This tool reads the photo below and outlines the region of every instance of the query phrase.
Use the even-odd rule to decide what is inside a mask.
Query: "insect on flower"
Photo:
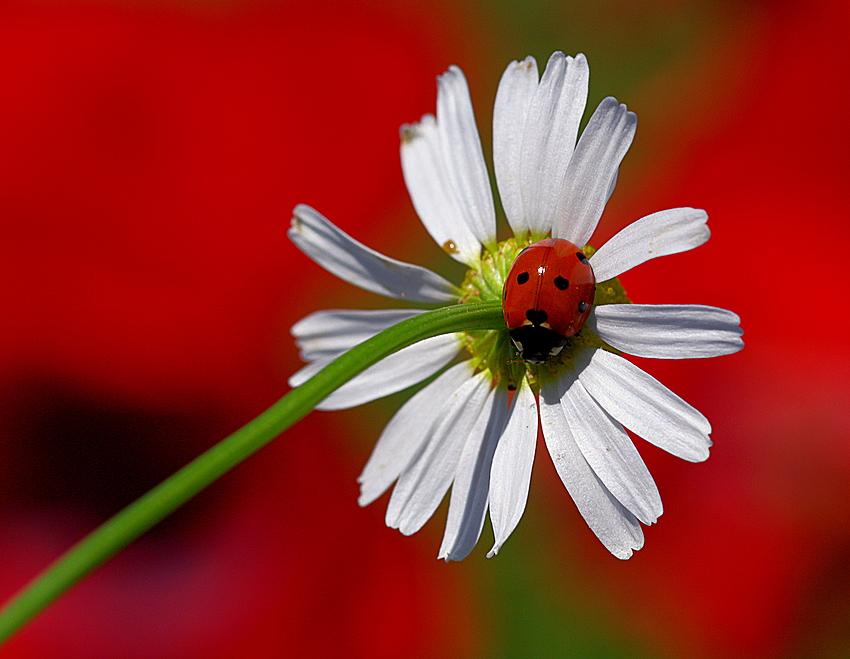
[[[587,257],[575,244],[563,239],[547,239],[535,243],[524,249],[518,256],[506,278],[503,294],[503,313],[511,340],[525,361],[532,363],[545,363],[560,353],[570,337],[579,332],[589,316],[595,293],[595,278]]]
[[[674,455],[695,463],[708,458],[711,426],[703,415],[621,354],[664,359],[701,358],[734,353],[743,347],[738,317],[728,310],[700,305],[647,305],[630,303],[616,277],[647,260],[696,248],[710,238],[705,211],[689,208],[667,209],[636,220],[596,250],[587,244],[614,189],[618,168],[634,137],[637,117],[611,97],[602,100],[578,140],[578,126],[585,108],[589,71],[585,56],[567,57],[556,51],[541,77],[533,57],[511,63],[501,79],[494,108],[493,149],[497,185],[513,237],[498,243],[493,197],[465,77],[455,66],[438,78],[437,112],[401,129],[401,158],[406,184],[418,215],[437,244],[469,269],[459,287],[427,269],[385,257],[354,240],[309,206],[296,206],[289,236],[304,253],[332,273],[361,288],[395,298],[424,303],[451,304],[503,300],[506,329],[463,332],[426,339],[380,361],[327,397],[317,408],[342,410],[390,394],[437,375],[403,405],[384,429],[359,479],[361,506],[374,501],[395,483],[385,516],[388,525],[410,535],[422,527],[452,487],[440,559],[462,560],[478,542],[488,510],[496,538],[488,556],[496,554],[519,522],[526,504],[539,429],[555,467],[587,524],[612,554],[626,559],[645,542],[641,525],[654,523],[662,512],[659,491],[625,428]],[[312,313],[291,328],[307,365],[289,379],[296,387],[352,346],[421,311],[407,310],[334,310]]]

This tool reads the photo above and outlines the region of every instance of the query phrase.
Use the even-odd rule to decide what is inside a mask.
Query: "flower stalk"
[[[0,643],[4,642],[30,620],[78,582],[206,487],[267,444],[306,415],[326,396],[371,365],[402,348],[429,337],[460,331],[504,328],[501,306],[498,302],[449,306],[421,314],[392,326],[346,352],[302,385],[289,393],[253,420],[226,438],[118,513],[71,548],[31,582],[0,611]]]

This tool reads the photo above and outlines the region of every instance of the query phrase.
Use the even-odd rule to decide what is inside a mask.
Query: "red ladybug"
[[[561,352],[570,337],[579,331],[589,316],[595,293],[595,276],[587,258],[577,246],[565,239],[547,239],[529,245],[518,255],[506,279],[503,292],[503,313],[510,337],[524,361],[537,364],[545,363]]]

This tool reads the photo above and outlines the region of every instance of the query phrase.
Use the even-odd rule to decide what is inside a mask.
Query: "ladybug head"
[[[568,337],[563,336],[552,330],[538,325],[530,324],[508,331],[512,342],[519,352],[523,361],[536,364],[548,363],[552,358],[559,354],[568,341]]]

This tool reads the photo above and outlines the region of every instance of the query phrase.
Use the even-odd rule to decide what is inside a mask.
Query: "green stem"
[[[395,351],[428,337],[452,332],[477,329],[497,329],[504,326],[499,303],[451,306],[418,315],[389,328],[345,353],[305,383],[285,396],[256,418],[226,438],[118,513],[75,545],[38,576],[0,611],[0,644],[76,583],[214,481],[264,446],[311,411],[315,405],[340,386],[371,365]]]

